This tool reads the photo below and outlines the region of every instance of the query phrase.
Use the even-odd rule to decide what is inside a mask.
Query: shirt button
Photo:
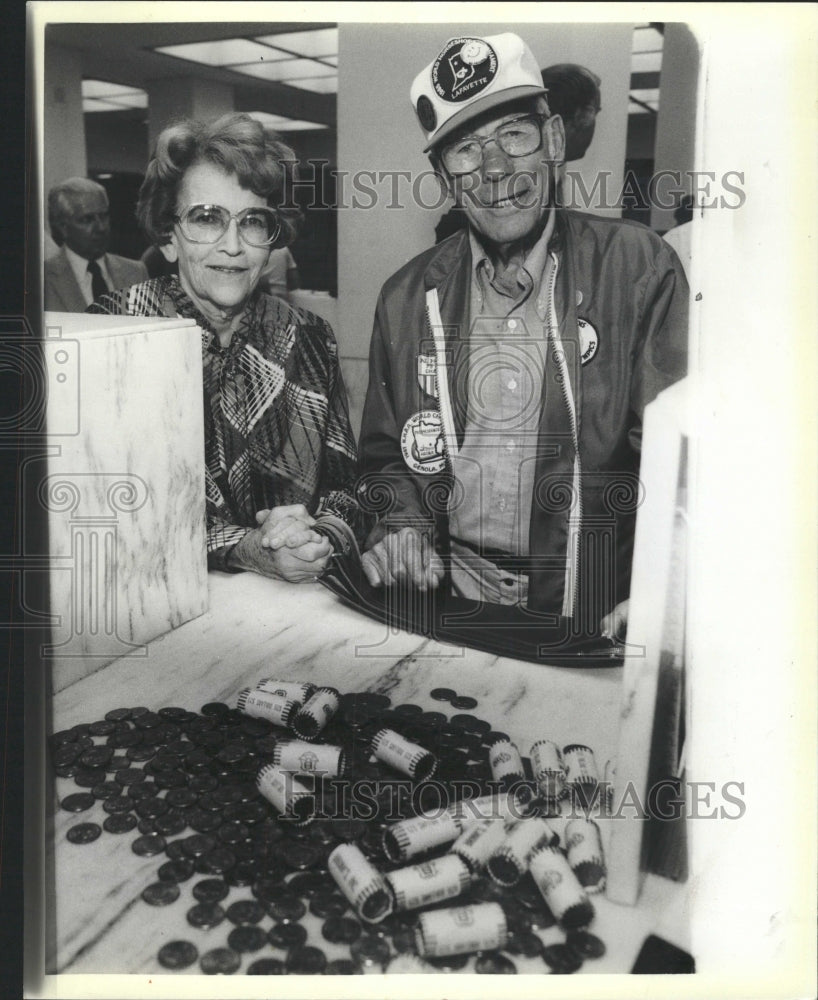
[[[508,329],[513,330],[517,329],[517,321],[514,319],[508,319],[507,324]]]
[[[512,378],[507,382],[507,388],[512,391],[516,390],[518,385],[516,379]]]

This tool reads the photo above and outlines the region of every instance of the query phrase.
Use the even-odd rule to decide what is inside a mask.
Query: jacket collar
[[[465,256],[469,254],[468,230],[464,228],[441,242],[433,251],[425,270],[425,288],[438,287],[445,282],[450,274],[462,264]]]
[[[464,277],[468,281],[471,265],[471,250],[467,228],[441,242],[429,260],[424,275],[424,286],[427,290],[434,287],[438,289],[438,294],[441,301],[441,312],[444,312],[443,301],[452,287],[457,287]],[[568,220],[564,210],[558,207],[555,212],[555,225],[549,241],[549,249],[558,252],[565,248],[567,234]]]
[[[444,323],[456,322],[461,318],[458,314],[462,312],[462,303],[468,301],[467,294],[471,263],[471,254],[467,230],[464,229],[442,242],[430,258],[424,273],[424,286],[426,290],[437,288],[441,314]]]

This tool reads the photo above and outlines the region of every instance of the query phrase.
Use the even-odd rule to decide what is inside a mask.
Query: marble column
[[[145,643],[207,610],[205,537],[201,335],[193,321],[46,313],[46,336],[43,345],[48,391],[47,413],[48,471],[36,487],[36,499],[48,513],[52,642],[42,652],[53,663],[53,687],[58,690],[120,656],[146,656]]]

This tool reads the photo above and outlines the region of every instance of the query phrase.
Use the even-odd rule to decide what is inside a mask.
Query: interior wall
[[[43,168],[43,196],[47,198],[47,192],[57,183],[69,177],[87,176],[87,166],[81,92],[82,66],[82,54],[64,46],[49,45],[44,70],[43,121],[46,149]],[[49,150],[59,150],[59,155],[48,155]]]
[[[149,149],[153,150],[160,132],[176,118],[188,117],[201,118],[214,118],[235,110],[234,87],[213,81],[188,77],[182,78],[148,81],[146,85],[149,109],[148,115]]]
[[[84,123],[88,174],[99,172],[144,173],[148,155],[147,129],[143,115],[122,118],[116,113],[102,113],[86,114]]]
[[[658,174],[662,171],[680,172],[685,179],[694,168],[695,146],[695,119],[699,54],[698,44],[693,34],[685,24],[669,23],[665,26],[660,87],[660,101],[654,152],[654,173]],[[657,197],[651,207],[650,227],[660,231],[667,230],[675,225],[672,193],[673,183],[666,187],[657,185]],[[679,187],[690,193],[690,182],[684,180]]]
[[[339,26],[338,165],[347,190],[339,214],[339,346],[352,404],[353,425],[357,431],[367,382],[367,356],[376,301],[383,282],[404,263],[434,243],[434,226],[450,205],[436,201],[436,182],[422,177],[431,170],[423,151],[423,138],[409,101],[409,88],[416,74],[436,56],[447,39],[464,33],[491,35],[513,30],[526,40],[541,68],[557,62],[580,62],[602,78],[602,112],[598,117],[594,141],[584,159],[575,166],[589,192],[599,171],[609,171],[609,190],[618,193],[622,182],[625,150],[632,25],[628,24],[360,24],[346,23]],[[365,171],[387,172],[389,176],[378,185]],[[412,202],[412,184],[417,184],[423,206]],[[359,187],[375,188],[376,197],[355,191],[356,179]],[[600,207],[604,214],[618,215],[616,207]],[[393,181],[399,197],[393,197]]]

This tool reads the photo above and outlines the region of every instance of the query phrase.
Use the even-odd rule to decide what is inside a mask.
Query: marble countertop
[[[123,657],[53,693],[51,726],[54,732],[102,718],[112,708],[142,705],[153,710],[172,705],[196,711],[208,701],[234,702],[239,689],[267,676],[335,685],[339,690],[388,693],[394,704],[411,701],[426,710],[447,710],[429,696],[433,687],[446,686],[478,700],[474,712],[514,738],[525,757],[535,739],[585,743],[593,749],[600,769],[616,755],[622,668],[557,668],[521,662],[394,631],[347,608],[319,584],[294,586],[248,574],[209,574],[210,611],[150,643],[140,656]],[[181,905],[192,906],[191,887],[195,879],[181,884],[182,896],[174,906],[152,909],[139,898],[162,859],[136,857],[129,846],[133,836],[104,835],[90,845],[72,845],[64,838],[68,827],[84,820],[102,822],[101,802],[80,815],[58,809],[58,800],[77,789],[71,780],[57,778],[53,798],[53,879],[50,935],[52,973],[162,973],[155,955],[164,942],[183,936],[204,950],[224,943],[224,926],[208,932],[180,924]],[[657,933],[683,947],[688,947],[685,887],[648,875],[637,907],[621,907],[598,895],[594,899],[597,915],[591,929],[607,943],[607,956],[584,965],[587,972],[628,972],[646,934]],[[544,972],[541,960],[520,960],[519,972]],[[309,914],[304,922],[310,932],[320,922]],[[230,899],[249,896],[248,890],[232,890]]]

